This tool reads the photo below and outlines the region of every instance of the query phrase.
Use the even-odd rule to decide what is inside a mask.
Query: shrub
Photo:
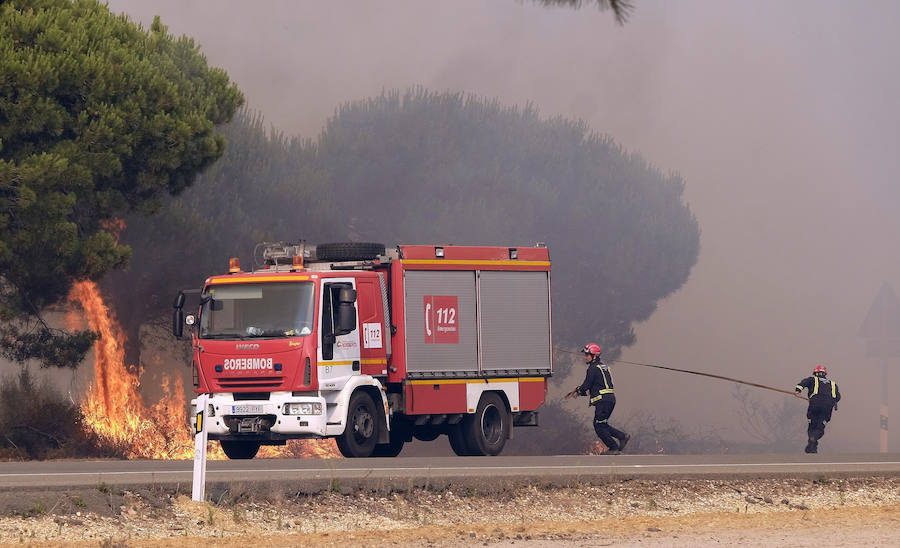
[[[41,459],[73,456],[112,457],[123,457],[122,450],[100,440],[82,426],[82,414],[78,404],[57,392],[46,383],[37,383],[27,367],[23,367],[17,375],[4,378],[0,385],[0,456],[9,459]]]
[[[12,448],[19,458],[44,459],[49,451],[62,447],[65,443],[79,435],[79,426],[80,410],[76,404],[67,400],[43,383],[37,384],[27,367],[23,367],[17,375],[5,378],[0,385],[0,445],[6,448]]]

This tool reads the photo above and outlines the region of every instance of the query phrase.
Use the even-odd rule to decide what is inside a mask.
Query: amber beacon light
[[[232,274],[241,272],[239,258],[234,257],[229,259],[229,273]]]

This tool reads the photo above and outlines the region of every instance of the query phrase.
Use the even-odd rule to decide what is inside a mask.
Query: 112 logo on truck
[[[458,311],[458,296],[440,296],[426,295],[423,300],[424,304],[425,344],[459,344],[459,333],[457,321]]]

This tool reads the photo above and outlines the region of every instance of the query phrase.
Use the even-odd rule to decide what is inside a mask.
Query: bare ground
[[[85,490],[0,492],[0,544],[39,546],[163,546],[206,545],[242,547],[263,545],[308,546],[423,546],[456,547],[477,545],[500,546],[697,546],[731,544],[747,546],[820,546],[823,539],[809,531],[821,531],[820,525],[827,522],[829,546],[895,546],[900,544],[900,478],[816,479],[700,480],[615,480],[569,487],[531,486],[483,493],[472,487],[376,491],[301,493],[247,491],[238,486],[216,493],[211,502],[197,503],[171,488],[118,491],[105,486]]]

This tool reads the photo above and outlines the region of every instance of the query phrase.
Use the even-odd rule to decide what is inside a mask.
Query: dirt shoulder
[[[194,544],[238,547],[259,543],[314,546],[410,545],[467,546],[475,544],[565,546],[652,544],[688,546],[721,543],[804,546],[806,532],[813,523],[826,521],[847,538],[847,545],[886,544],[900,536],[900,478],[831,478],[812,479],[712,480],[619,480],[565,487],[528,486],[515,489],[480,492],[474,487],[394,491],[325,492],[306,494],[242,489],[238,484],[213,495],[211,502],[197,503],[175,488],[118,492],[103,485],[90,490],[55,492],[28,491],[0,494],[0,543],[37,546],[83,545],[162,546]],[[841,546],[841,537],[828,538]]]

